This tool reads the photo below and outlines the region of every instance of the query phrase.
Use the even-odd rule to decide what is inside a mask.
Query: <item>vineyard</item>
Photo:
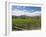
[[[41,28],[41,19],[40,16],[28,17],[25,16],[25,17],[19,17],[19,18],[15,16],[12,16],[12,29],[14,31],[14,30],[17,31],[18,30],[19,31],[19,30],[36,30],[36,29],[40,29]],[[26,17],[26,18],[25,17]]]

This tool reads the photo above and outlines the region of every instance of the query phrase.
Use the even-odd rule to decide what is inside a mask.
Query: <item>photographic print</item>
[[[11,6],[12,18],[12,31],[18,31],[31,30],[40,30],[41,28],[41,7],[39,6],[31,6],[27,5],[29,6],[25,5],[13,5]]]

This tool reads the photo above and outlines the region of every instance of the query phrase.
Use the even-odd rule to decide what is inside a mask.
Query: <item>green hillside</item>
[[[40,16],[36,16],[27,18],[20,18],[22,17],[18,18],[18,16],[16,19],[16,16],[12,16],[12,28],[13,32],[15,29],[15,31],[18,30],[34,30],[42,28],[41,27],[41,20]]]

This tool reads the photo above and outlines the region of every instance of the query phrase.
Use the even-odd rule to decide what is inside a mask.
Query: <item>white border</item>
[[[7,3],[7,34],[9,34],[10,33],[11,34],[12,33],[12,34],[15,34],[15,33],[18,32],[18,31],[15,32],[15,31],[12,31],[12,13],[11,13],[11,5],[20,5],[21,6],[21,5],[24,5],[25,6],[25,4],[20,4],[20,3],[17,3],[15,4],[15,2],[13,3],[13,2],[9,2]],[[26,6],[38,6],[38,7],[42,7],[42,9],[41,9],[41,30],[32,30],[28,32],[41,32],[41,31],[44,31],[43,24],[42,24],[42,16],[44,11],[44,7],[43,4],[39,4],[37,5],[37,4],[33,4],[32,2],[31,5],[30,4],[26,4]],[[19,31],[19,32],[23,32],[23,31]],[[27,32],[27,31],[24,31],[24,32]],[[9,4],[12,3],[12,4]],[[32,4],[33,4],[33,5]],[[10,7],[9,7],[10,6]],[[9,9],[10,8],[10,9]]]

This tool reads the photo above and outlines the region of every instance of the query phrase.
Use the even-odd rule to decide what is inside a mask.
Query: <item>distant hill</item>
[[[15,16],[13,14],[13,19],[14,17],[17,18],[41,18],[41,16],[25,16],[27,15]]]

